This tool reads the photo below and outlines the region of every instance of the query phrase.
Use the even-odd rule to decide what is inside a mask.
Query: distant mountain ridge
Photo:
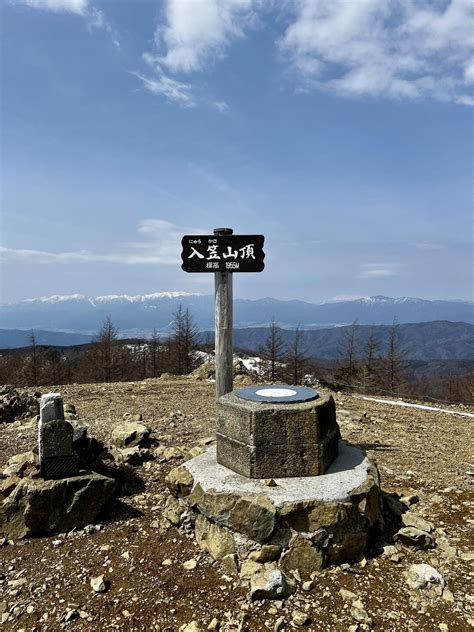
[[[58,331],[54,331],[34,330],[36,344],[44,346],[71,346],[85,344],[89,343],[92,339],[91,335],[82,334]],[[12,349],[30,346],[31,342],[31,330],[8,329],[0,329],[0,349]]]
[[[405,324],[398,325],[398,339],[400,348],[406,355],[406,360],[410,362],[440,362],[436,369],[438,374],[453,370],[453,366],[448,366],[449,362],[474,362],[474,325],[461,322],[439,321]],[[351,326],[342,326],[325,329],[316,329],[304,330],[302,346],[305,354],[312,358],[331,361],[340,358]],[[246,350],[258,355],[269,334],[269,327],[252,327],[243,329],[236,328],[233,333],[234,347]],[[65,332],[51,332],[36,329],[35,336],[38,345],[62,347],[79,347],[91,341],[92,336]],[[31,331],[0,329],[0,349],[13,349],[29,346]],[[363,355],[364,346],[373,329],[371,325],[356,325],[356,346],[359,354]],[[380,325],[373,327],[380,341],[379,353],[383,354],[387,348],[391,325]],[[294,330],[279,328],[279,334],[288,345],[294,337]],[[199,339],[201,343],[213,341],[214,330],[200,332]]]
[[[179,305],[190,309],[195,321],[200,329],[212,329],[214,322],[214,296],[181,292],[161,292],[137,296],[121,295],[100,296],[91,298],[81,295],[43,297],[0,305],[0,328],[11,329],[37,329],[57,331],[68,331],[87,334],[97,331],[106,316],[110,316],[116,326],[122,330],[122,334],[145,334],[155,328],[164,331],[168,330]],[[234,300],[234,327],[245,327],[267,325],[274,317],[282,327],[293,327],[314,328],[346,325],[356,320],[361,324],[391,324],[395,318],[400,323],[421,322],[445,320],[456,322],[474,323],[474,303],[469,301],[458,301],[428,300],[408,297],[394,298],[382,296],[375,296],[353,300],[331,301],[317,304],[298,300],[285,301],[271,298]]]
[[[438,321],[403,324],[398,326],[397,333],[399,348],[406,356],[407,361],[458,360],[474,360],[474,325],[462,322]],[[328,329],[304,330],[301,347],[308,356],[316,359],[333,360],[341,358],[351,325]],[[269,334],[269,328],[256,328],[234,329],[233,338],[234,346],[257,353],[262,347]],[[364,347],[372,331],[372,325],[357,325],[355,330],[356,350],[362,358],[364,351]],[[374,330],[380,342],[379,354],[383,354],[387,349],[391,325],[378,325]],[[290,330],[279,329],[279,334],[286,343],[291,343],[295,333]],[[203,332],[201,335],[203,342],[208,336],[213,340],[212,333]]]

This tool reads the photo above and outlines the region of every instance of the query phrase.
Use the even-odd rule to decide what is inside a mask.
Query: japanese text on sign
[[[189,272],[209,272],[224,271],[233,272],[237,271],[248,272],[255,272],[262,271],[264,267],[263,261],[264,257],[263,247],[264,237],[260,235],[249,236],[245,235],[225,235],[221,236],[185,236],[182,240],[183,249],[182,254],[182,268]]]

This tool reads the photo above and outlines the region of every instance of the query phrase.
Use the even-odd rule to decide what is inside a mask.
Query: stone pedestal
[[[298,570],[303,578],[329,564],[353,560],[365,551],[371,531],[379,521],[381,505],[378,470],[362,450],[340,442],[338,456],[323,475],[286,478],[274,478],[270,486],[267,481],[243,476],[217,462],[215,447],[172,470],[166,480],[172,495],[166,508],[175,518],[174,524],[178,524],[182,516],[191,515],[198,544],[215,559],[221,561],[228,570],[239,571],[242,577],[259,571],[259,565],[274,562],[286,572]]]
[[[217,400],[217,462],[238,473],[249,478],[305,477],[322,475],[337,456],[340,433],[336,418],[335,402],[331,396],[315,393],[316,398],[310,401],[298,402],[248,401],[231,392]]]

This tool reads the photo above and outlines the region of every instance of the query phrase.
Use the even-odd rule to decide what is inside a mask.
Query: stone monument
[[[380,522],[381,498],[377,467],[362,450],[341,441],[334,399],[330,394],[312,389],[285,385],[264,386],[260,385],[225,394],[217,399],[217,445],[170,472],[166,480],[171,493],[166,510],[174,516],[190,515],[198,544],[214,558],[243,577],[255,574],[261,578],[266,573],[298,571],[301,577],[306,577],[330,564],[353,560],[365,552],[372,531],[378,528]]]
[[[322,396],[313,389],[283,385],[276,385],[269,387],[249,387],[220,397],[217,402],[217,462],[240,474],[250,478],[296,477],[315,476],[323,474],[338,455],[339,428],[337,423],[334,399],[327,395]]]
[[[40,419],[38,429],[38,441],[40,468],[40,476],[45,479],[60,479],[79,475],[78,456],[72,449],[74,429],[72,425],[64,419],[63,399],[59,393],[49,393],[41,397],[40,412]]]

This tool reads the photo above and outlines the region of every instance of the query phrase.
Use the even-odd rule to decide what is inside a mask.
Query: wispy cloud
[[[147,265],[154,264],[175,265],[180,262],[181,244],[181,239],[184,234],[197,234],[205,232],[201,229],[187,226],[179,226],[168,221],[159,219],[143,219],[138,224],[137,233],[144,236],[144,239],[119,245],[111,252],[94,252],[87,250],[55,252],[30,249],[17,249],[0,246],[0,261],[32,262],[36,264],[103,263],[108,263],[124,265]]]
[[[442,244],[426,242],[417,242],[419,243],[415,243],[409,244],[419,250],[430,251],[434,251],[443,249],[444,247]]]
[[[469,91],[474,75],[472,64],[474,21],[474,5],[471,0],[450,0],[439,2],[428,0],[359,0],[355,3],[344,0],[294,0],[294,17],[280,42],[282,56],[288,57],[303,89],[324,89],[343,95],[419,99],[426,96],[472,105],[472,95]]]
[[[173,79],[167,76],[162,72],[153,77],[146,76],[138,72],[132,71],[132,74],[141,80],[145,89],[154,95],[162,95],[170,102],[178,104],[182,107],[189,108],[196,106],[196,100],[193,94],[192,86]]]
[[[58,13],[63,12],[68,12],[83,16],[87,15],[89,8],[89,0],[10,0],[10,3],[15,4],[22,4],[35,9],[56,12]]]
[[[110,23],[103,11],[91,5],[90,0],[9,0],[10,4],[24,5],[36,10],[53,12],[54,13],[70,13],[81,17],[85,19],[89,30],[98,29],[103,30],[110,35],[113,43],[117,48],[121,48],[118,34],[116,30]]]
[[[393,264],[379,263],[366,263],[360,265],[359,278],[367,278],[388,277],[397,276],[398,272],[394,269],[397,267]]]
[[[224,101],[216,101],[214,102],[213,103],[214,107],[220,112],[222,113],[226,112],[230,110],[230,106]]]
[[[194,73],[203,70],[208,64],[224,57],[233,41],[244,38],[246,29],[255,27],[259,22],[253,6],[259,4],[261,0],[199,0],[198,6],[191,0],[166,0],[162,13],[162,20],[154,32],[154,50],[143,54],[143,59],[153,71],[156,77],[145,76],[139,72],[132,73],[144,82],[146,89],[153,94],[163,96],[169,101],[185,107],[193,106],[199,103],[206,106],[215,108],[220,114],[229,111],[229,106],[225,101],[195,96],[195,87],[171,76],[176,73]]]

